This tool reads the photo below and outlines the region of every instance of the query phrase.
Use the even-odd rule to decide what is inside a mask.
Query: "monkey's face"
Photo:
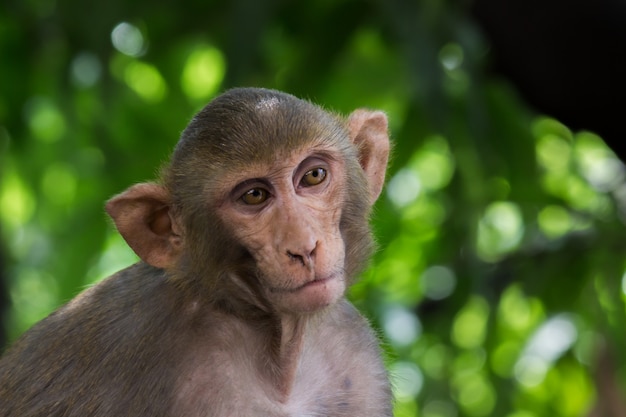
[[[369,210],[382,190],[389,151],[386,115],[381,112],[357,109],[345,121],[312,104],[280,92],[258,89],[235,89],[217,98],[195,116],[183,133],[164,175],[163,185],[152,183],[138,184],[107,202],[107,209],[121,234],[145,263],[167,270],[173,279],[189,283],[189,288],[209,288],[208,297],[237,297],[234,287],[253,297],[253,302],[283,312],[312,312],[334,303],[344,294],[346,285],[365,265],[372,247],[368,223]],[[229,287],[223,280],[228,275],[236,285]]]
[[[346,287],[345,266],[345,245],[340,228],[340,224],[345,198],[346,179],[345,166],[339,153],[331,149],[308,148],[280,158],[270,164],[257,164],[248,168],[245,173],[229,173],[223,179],[224,186],[218,199],[218,215],[235,239],[253,257],[257,267],[257,278],[266,298],[279,310],[287,312],[308,312],[317,310],[335,302],[343,295]]]

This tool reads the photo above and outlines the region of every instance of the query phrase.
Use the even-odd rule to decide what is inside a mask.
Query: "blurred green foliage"
[[[193,113],[223,89],[241,84],[281,89],[345,114],[357,107],[381,108],[389,114],[395,150],[386,191],[376,207],[374,226],[381,248],[361,281],[351,289],[350,298],[374,322],[384,340],[396,395],[396,416],[453,417],[623,415],[626,411],[615,393],[626,380],[620,353],[626,351],[625,312],[626,181],[624,167],[598,136],[588,132],[573,132],[557,121],[531,112],[507,84],[488,73],[488,46],[461,3],[441,0],[237,1],[89,2],[74,0],[5,0],[0,8],[0,222],[12,308],[3,319],[11,340],[86,286],[137,260],[107,221],[102,208],[104,200],[131,184],[153,178]]]

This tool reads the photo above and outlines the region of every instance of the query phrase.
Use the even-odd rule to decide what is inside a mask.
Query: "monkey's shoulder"
[[[155,318],[165,313],[167,304],[168,296],[172,291],[168,291],[169,284],[164,271],[142,263],[138,263],[120,271],[84,291],[29,329],[17,343],[19,345],[25,339],[32,342],[37,339],[42,339],[49,343],[54,340],[72,336],[93,335],[96,341],[101,335],[112,336],[111,332],[119,333],[118,337],[133,337],[142,326],[154,322]],[[84,337],[72,337],[64,341],[64,346],[69,347],[74,340],[84,340]],[[152,309],[156,305],[161,305],[160,309]]]
[[[114,415],[116,410],[145,410],[146,404],[134,403],[138,389],[164,390],[163,382],[171,370],[169,354],[173,347],[172,328],[178,323],[174,319],[173,301],[168,294],[168,281],[164,272],[140,263],[123,270],[88,289],[35,325],[19,338],[0,360],[0,401],[6,408],[0,412],[0,416],[47,416]],[[162,415],[157,410],[166,403],[166,397],[147,407],[155,410],[152,415]]]

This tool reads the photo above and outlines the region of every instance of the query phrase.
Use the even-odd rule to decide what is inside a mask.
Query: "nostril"
[[[303,256],[298,254],[295,254],[290,251],[287,251],[287,254],[291,260],[298,261],[304,265],[305,265],[305,261]]]

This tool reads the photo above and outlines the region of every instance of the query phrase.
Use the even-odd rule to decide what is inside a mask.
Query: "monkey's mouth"
[[[325,285],[331,281],[339,278],[339,273],[334,272],[324,277],[315,277],[311,280],[301,285],[294,287],[287,287],[289,288],[282,287],[278,287],[270,288],[270,291],[276,293],[295,293],[304,289]]]
[[[314,280],[310,281],[295,289],[295,291],[302,289],[311,287],[316,286],[324,285],[330,281],[336,278],[336,274],[332,274],[326,277],[322,278],[320,278],[316,277]]]

